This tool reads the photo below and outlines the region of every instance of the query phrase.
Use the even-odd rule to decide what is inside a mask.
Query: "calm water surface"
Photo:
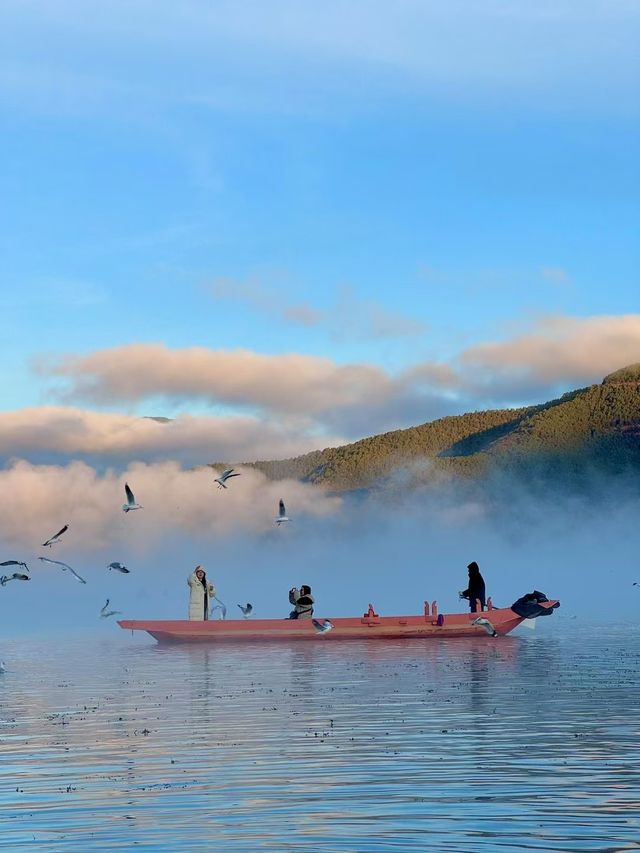
[[[0,678],[0,846],[11,849],[83,851],[97,849],[292,851],[640,851],[640,631],[636,628],[536,632],[526,636],[493,639],[364,643],[253,644],[164,648],[114,628],[114,639],[11,642],[0,643],[7,670]]]

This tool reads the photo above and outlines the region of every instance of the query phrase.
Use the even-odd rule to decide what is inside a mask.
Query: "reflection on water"
[[[163,647],[123,634],[111,640],[36,644],[2,643],[8,671],[0,677],[0,798],[3,824],[0,846],[48,850],[126,849],[138,845],[149,850],[201,849],[294,851],[479,850],[611,851],[640,849],[640,631],[621,628],[571,634],[473,640],[325,643]]]

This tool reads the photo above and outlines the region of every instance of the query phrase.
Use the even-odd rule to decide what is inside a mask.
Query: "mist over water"
[[[19,550],[33,570],[31,583],[15,582],[0,590],[3,635],[54,632],[91,628],[100,633],[116,629],[97,617],[106,597],[125,618],[186,618],[188,593],[186,578],[196,564],[203,564],[229,610],[228,619],[241,616],[235,604],[251,601],[257,618],[286,616],[289,610],[287,591],[292,585],[311,584],[318,616],[346,616],[364,612],[371,601],[381,614],[421,613],[424,600],[437,600],[442,612],[459,612],[466,604],[458,600],[457,591],[466,587],[466,564],[474,559],[479,563],[495,606],[508,606],[518,597],[534,588],[562,601],[562,608],[548,620],[558,622],[573,617],[606,623],[637,618],[640,588],[631,585],[640,578],[637,514],[640,505],[633,483],[622,478],[588,494],[548,492],[545,500],[521,483],[493,479],[471,487],[448,484],[414,491],[388,488],[334,500],[320,492],[316,500],[328,501],[321,514],[312,514],[288,502],[292,522],[277,529],[269,518],[259,530],[230,528],[203,517],[187,532],[166,513],[156,523],[152,507],[119,519],[124,535],[119,542],[116,527],[111,545],[75,547],[73,527],[59,545],[29,554]],[[42,553],[70,563],[88,580],[84,587],[67,574],[34,558]],[[233,494],[209,491],[206,496],[212,520]],[[122,575],[105,568],[115,559],[130,567],[130,575]],[[288,485],[280,482],[268,494],[286,493]],[[3,559],[16,556],[16,548],[3,547]],[[264,492],[256,491],[248,499],[264,499]],[[144,536],[134,537],[136,527],[144,530]]]

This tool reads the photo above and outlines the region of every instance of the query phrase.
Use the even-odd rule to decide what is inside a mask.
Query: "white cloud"
[[[158,536],[184,533],[210,537],[241,531],[258,533],[273,529],[279,498],[285,498],[289,514],[300,521],[307,515],[323,516],[336,511],[342,502],[339,498],[328,496],[319,489],[294,481],[269,482],[261,473],[249,468],[240,469],[242,473],[223,494],[214,487],[212,469],[184,470],[175,461],[149,465],[134,462],[121,476],[109,470],[102,475],[86,463],[74,462],[67,466],[34,465],[25,461],[17,461],[8,468],[0,471],[0,491],[12,497],[5,504],[0,520],[0,539],[13,548],[34,549],[63,524],[70,523],[70,528],[65,537],[65,545],[75,550],[94,550],[116,544],[119,549],[150,550],[157,546]],[[121,511],[126,480],[145,509],[126,515]]]
[[[49,406],[26,408],[11,412],[0,412],[0,458],[25,457],[32,460],[61,462],[79,458],[101,460],[103,464],[125,466],[131,459],[150,461],[169,458],[188,464],[200,464],[212,461],[271,459],[300,454],[316,448],[318,439],[305,430],[301,421],[270,420],[253,417],[190,416],[182,415],[164,422],[117,413],[93,412],[78,408]],[[324,435],[323,446],[339,444],[342,439]]]

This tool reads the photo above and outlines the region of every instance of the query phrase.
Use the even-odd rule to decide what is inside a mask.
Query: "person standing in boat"
[[[313,617],[313,609],[314,599],[311,593],[311,587],[307,585],[301,585],[300,589],[292,588],[289,592],[289,601],[294,607],[289,616],[290,619],[309,618]]]
[[[460,597],[468,599],[471,612],[477,612],[477,600],[479,600],[481,605],[480,610],[486,609],[486,596],[485,583],[478,566],[477,562],[472,561],[468,566],[469,585],[467,589],[459,593]]]
[[[209,620],[209,600],[215,596],[215,588],[212,583],[207,581],[206,574],[202,566],[198,565],[193,572],[188,578],[188,585],[190,589],[189,612],[189,620]]]

